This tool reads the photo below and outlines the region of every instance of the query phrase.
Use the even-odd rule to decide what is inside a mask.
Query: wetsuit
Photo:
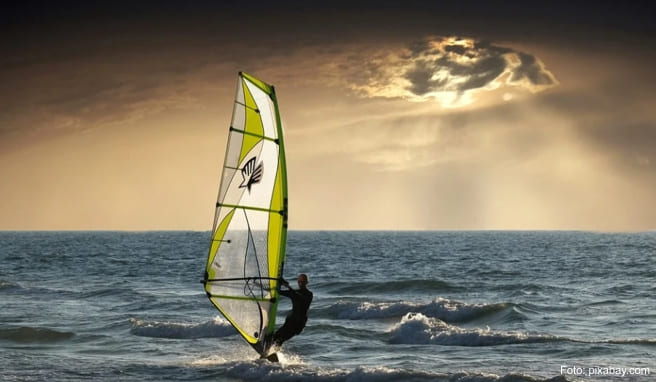
[[[279,294],[288,297],[292,300],[292,310],[287,316],[284,324],[276,332],[273,337],[273,343],[278,346],[295,335],[301,333],[307,321],[307,313],[313,297],[313,293],[306,288],[295,290],[291,288],[288,290],[281,290]]]

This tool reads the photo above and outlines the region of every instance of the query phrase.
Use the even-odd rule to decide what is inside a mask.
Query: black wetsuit
[[[307,313],[313,298],[312,292],[305,288],[296,290],[290,288],[289,290],[281,290],[279,294],[288,297],[292,300],[292,310],[287,316],[284,324],[276,332],[273,337],[273,343],[278,346],[295,335],[301,333],[307,321]]]

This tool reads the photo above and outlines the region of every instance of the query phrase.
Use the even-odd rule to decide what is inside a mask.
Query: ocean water
[[[283,346],[279,365],[260,359],[208,301],[200,283],[204,269],[209,232],[0,232],[0,381],[406,381],[655,381],[656,373],[656,233],[613,234],[580,232],[307,232],[290,231],[285,276],[292,281],[299,272],[309,273],[314,299],[306,329]],[[290,306],[286,299],[280,304],[279,323]]]

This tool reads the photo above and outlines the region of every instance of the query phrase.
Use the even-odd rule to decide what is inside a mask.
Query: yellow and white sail
[[[274,330],[278,298],[278,283],[282,275],[287,233],[287,180],[282,128],[274,87],[250,75],[240,72],[217,202],[204,282],[207,295],[211,301],[244,338],[262,354],[266,351],[262,342],[265,336]]]

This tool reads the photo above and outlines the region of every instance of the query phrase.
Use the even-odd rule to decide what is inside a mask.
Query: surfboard
[[[282,276],[285,256],[288,212],[287,177],[282,125],[274,86],[241,71],[238,75],[237,87],[218,195],[215,209],[214,220],[203,282],[209,300],[246,341],[264,358],[269,356],[269,345],[264,339],[273,333],[279,297],[279,281]],[[278,359],[273,353],[272,359]]]

